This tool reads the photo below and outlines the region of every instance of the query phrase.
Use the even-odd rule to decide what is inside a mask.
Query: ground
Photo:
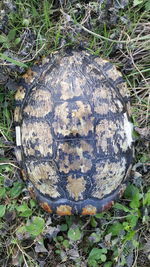
[[[132,1],[124,0],[105,0],[96,1],[56,0],[52,1],[48,0],[39,1],[33,0],[1,0],[0,5],[0,136],[0,238],[0,266],[22,266],[31,267],[37,266],[41,267],[54,266],[60,267],[71,266],[91,267],[102,266],[129,267],[133,266],[146,267],[150,266],[150,160],[149,138],[150,112],[149,106],[150,100],[150,24],[149,16],[150,8],[149,0],[136,0]],[[76,47],[83,47],[94,54],[110,60],[122,73],[127,83],[131,94],[132,114],[132,121],[137,130],[134,134],[135,144],[135,157],[130,182],[122,199],[110,210],[94,216],[70,216],[60,217],[43,212],[30,197],[21,179],[20,172],[14,155],[15,139],[13,120],[14,102],[14,96],[19,79],[29,66],[44,56],[69,46]]]

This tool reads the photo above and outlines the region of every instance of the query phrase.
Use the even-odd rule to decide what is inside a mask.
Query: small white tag
[[[21,146],[21,135],[20,126],[16,126],[15,128],[16,132],[16,142],[17,146]]]
[[[128,146],[131,147],[133,140],[132,136],[133,128],[133,124],[128,120],[127,115],[128,114],[124,113],[124,130],[126,134]]]

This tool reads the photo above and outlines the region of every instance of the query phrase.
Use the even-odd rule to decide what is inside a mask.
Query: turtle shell
[[[16,153],[17,159],[21,167],[24,180],[25,180],[32,195],[46,211],[62,215],[80,214],[85,215],[100,212],[110,207],[117,198],[121,195],[124,190],[131,166],[133,154],[132,137],[132,125],[129,119],[129,92],[120,72],[110,62],[98,57],[91,55],[85,51],[78,51],[70,50],[63,53],[56,53],[51,56],[44,58],[25,73],[22,78],[15,96],[16,101],[16,105],[14,118],[16,130]]]

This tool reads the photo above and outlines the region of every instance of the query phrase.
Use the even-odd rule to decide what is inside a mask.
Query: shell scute
[[[29,100],[27,104],[24,108],[24,112],[28,117],[41,118],[42,118],[52,111],[52,104],[51,95],[50,91],[46,90],[43,90],[37,87],[33,87],[35,88],[32,88],[32,93]]]
[[[49,125],[45,122],[44,121],[34,122],[29,122],[28,120],[24,120],[22,124],[21,133],[22,131],[22,144],[24,152],[27,157],[34,156],[35,158],[44,157],[52,157],[52,146],[53,140]]]
[[[117,159],[117,157],[115,160],[111,158],[110,159],[102,160],[97,160],[96,167],[95,165],[96,171],[94,175],[93,174],[94,183],[92,195],[93,197],[101,199],[106,195],[108,195],[116,189],[120,185],[124,178],[126,173],[127,160],[123,157],[121,159]]]
[[[94,119],[91,108],[90,104],[86,102],[80,101],[75,101],[73,102],[65,102],[61,104],[59,104],[55,107],[53,124],[52,125],[54,129],[54,132],[57,138],[71,135],[74,136],[78,135],[79,136],[87,136],[93,133],[94,129],[93,121]]]
[[[91,170],[92,166],[92,160],[94,159],[93,150],[93,143],[88,140],[76,139],[77,140],[70,139],[72,140],[67,140],[64,142],[58,142],[57,147],[56,161],[58,162],[58,168],[60,172],[60,173],[64,173],[67,174],[73,171],[79,171],[82,173],[86,173]]]
[[[31,181],[35,188],[37,188],[43,195],[47,195],[50,197],[56,199],[54,198],[60,197],[60,193],[58,191],[58,185],[59,178],[56,172],[54,164],[50,162],[36,162],[32,161],[26,163],[26,166],[29,180]]]

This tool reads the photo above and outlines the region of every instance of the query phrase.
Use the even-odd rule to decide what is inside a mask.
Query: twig
[[[86,222],[81,228],[82,231],[90,222],[91,220],[91,217],[89,217],[89,218]]]
[[[6,165],[10,165],[16,168],[21,169],[19,167],[14,164],[10,162],[2,162],[4,163],[0,163],[0,166]]]
[[[132,43],[138,41],[150,39],[150,34],[149,34],[145,36],[139,37],[138,39],[138,37],[128,40],[115,40],[108,38],[96,33],[91,31],[82,25],[78,23],[76,25],[83,29],[84,31],[88,32],[88,33],[93,35],[98,38],[101,39],[112,42],[116,43],[120,43],[127,44]]]
[[[44,43],[41,48],[37,51],[31,59],[23,60],[21,61],[25,63],[27,62],[31,62],[30,61],[34,60],[41,50],[44,48],[46,44]]]
[[[0,132],[3,137],[5,140],[6,141],[8,142],[8,140],[1,129],[0,128]]]

